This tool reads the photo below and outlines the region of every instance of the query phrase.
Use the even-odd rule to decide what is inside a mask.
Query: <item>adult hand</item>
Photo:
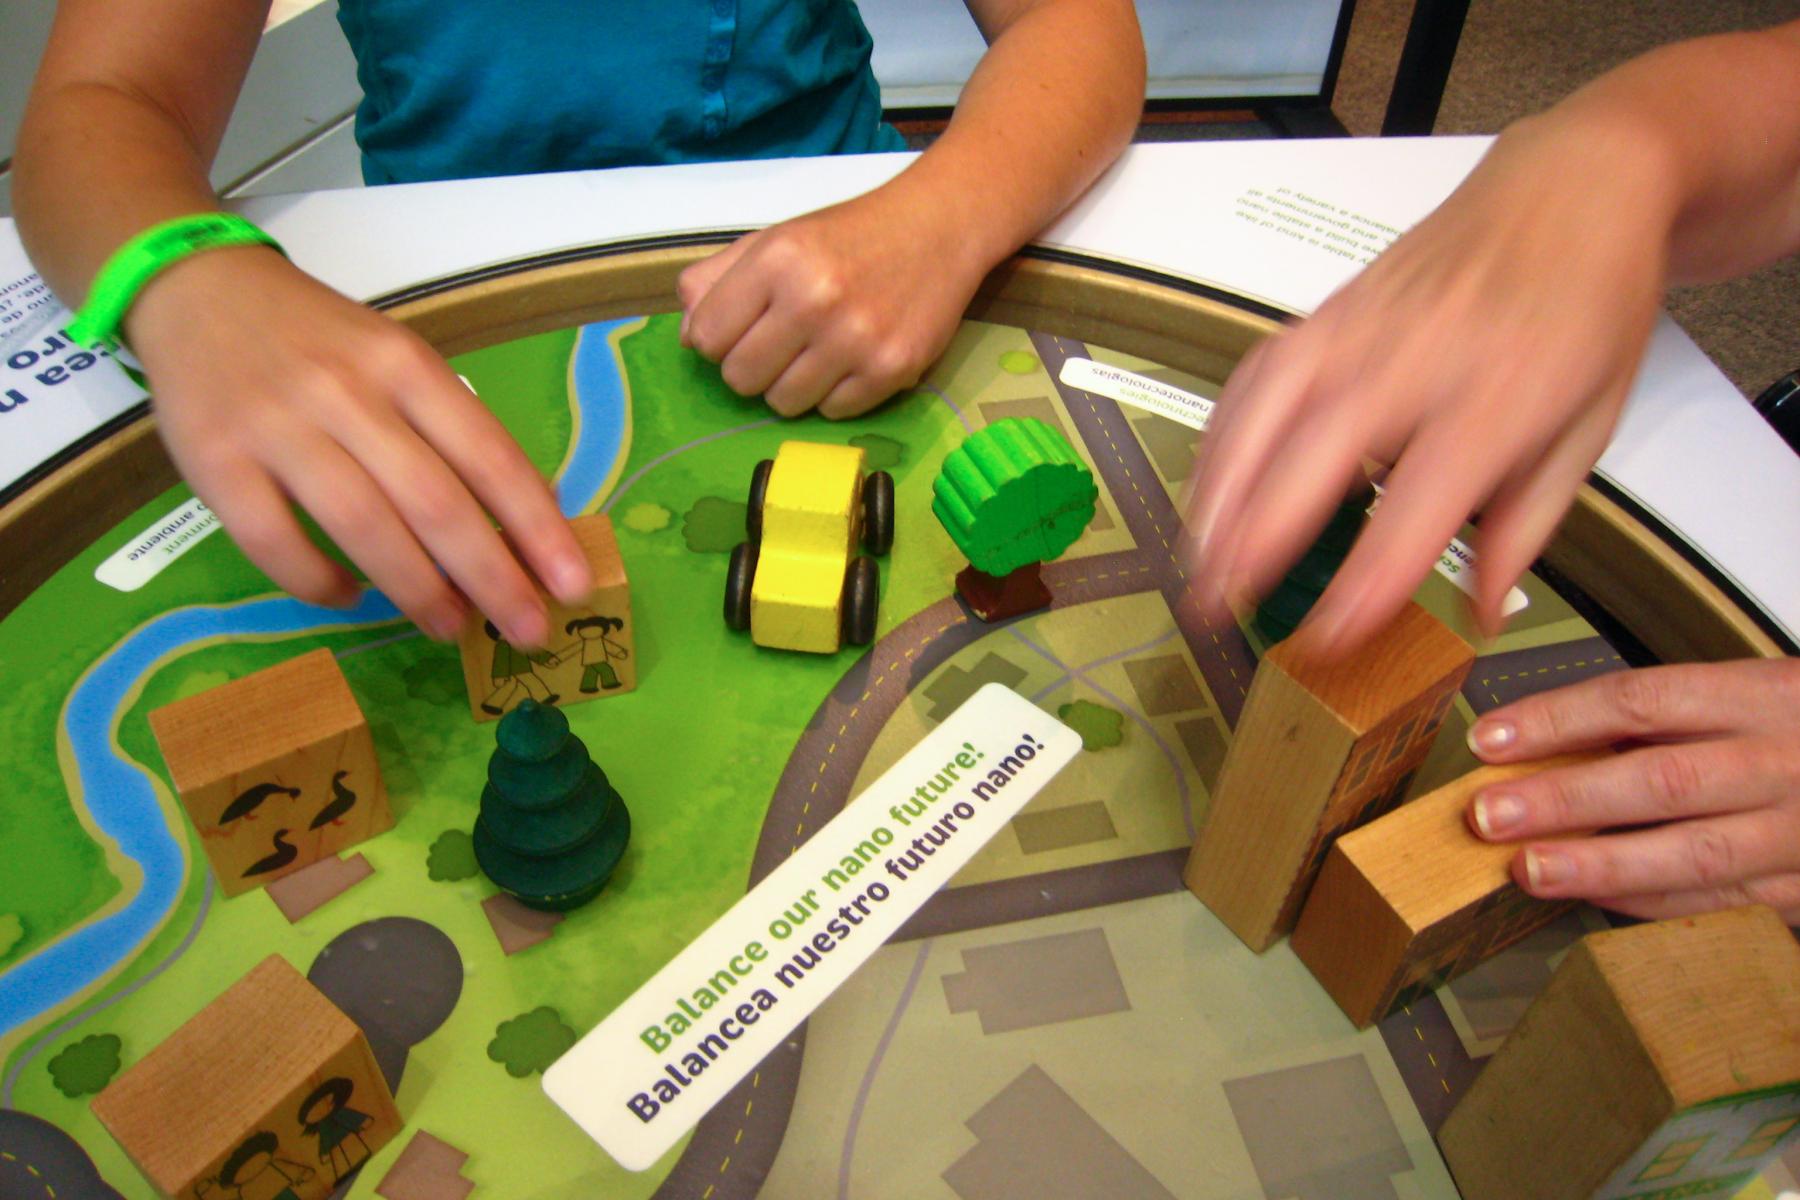
[[[309,540],[290,507],[300,505],[400,609],[435,639],[454,638],[467,617],[465,595],[518,645],[542,645],[549,635],[546,611],[522,565],[483,510],[496,516],[522,558],[559,599],[578,601],[592,589],[591,572],[545,483],[502,426],[426,343],[396,323],[325,288],[264,247],[212,250],[175,265],[151,283],[128,315],[127,336],[151,378],[160,432],[177,467],[251,560],[284,589],[315,604],[347,605],[356,599],[356,581]]]
[[[1570,751],[1631,742],[1622,753],[1599,762],[1557,769],[1491,786],[1473,798],[1470,825],[1489,840],[1524,843],[1513,868],[1520,887],[1542,898],[1578,897],[1636,917],[1665,918],[1758,902],[1773,907],[1791,924],[1800,924],[1800,658],[1673,666],[1616,672],[1516,702],[1486,714],[1470,729],[1470,745],[1488,763],[1521,762]],[[1536,839],[1592,828],[1610,831],[1546,844]]]
[[[1341,502],[1365,460],[1394,464],[1383,502],[1299,634],[1327,653],[1351,647],[1391,619],[1471,513],[1482,507],[1475,611],[1485,628],[1497,629],[1505,592],[1546,542],[1610,434],[1645,347],[1663,289],[1674,192],[1653,142],[1626,122],[1553,112],[1512,126],[1451,198],[1326,301],[1312,318],[1259,344],[1229,379],[1197,463],[1188,518],[1192,572],[1203,601],[1214,607],[1266,593]]]
[[[742,396],[762,394],[777,413],[792,417],[813,408],[831,419],[861,414],[916,381],[948,343],[987,266],[972,257],[957,237],[954,219],[936,203],[907,201],[898,192],[910,185],[898,180],[868,195],[746,235],[721,252],[684,270],[677,287],[684,310],[681,340],[720,365],[723,380]]]

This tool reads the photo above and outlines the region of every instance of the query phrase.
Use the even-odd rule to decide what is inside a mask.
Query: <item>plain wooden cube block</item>
[[[195,1200],[254,1195],[312,1200],[329,1195],[343,1178],[401,1130],[402,1120],[362,1031],[282,958],[272,955],[172,1034],[93,1099],[92,1110],[161,1196]]]
[[[1439,1134],[1440,1147],[1465,1200],[1624,1200],[1641,1197],[1723,1198],[1737,1195],[1800,1129],[1800,943],[1772,911],[1759,906],[1590,934],[1573,950],[1449,1117]]]
[[[1259,666],[1184,875],[1188,888],[1250,947],[1260,952],[1293,927],[1305,895],[1336,835],[1392,808],[1424,758],[1475,657],[1467,643],[1414,603],[1352,655],[1327,663],[1311,662],[1295,652],[1291,638],[1271,648]]]
[[[631,611],[629,584],[610,518],[604,513],[575,518],[570,524],[595,573],[596,587],[586,604],[569,608],[544,595],[550,616],[551,646],[540,651],[511,646],[490,622],[475,621],[465,630],[458,644],[472,714],[477,721],[494,720],[526,699],[561,706],[633,690],[636,682],[635,631]]]
[[[241,894],[328,857],[392,827],[393,821],[367,722],[330,650],[320,649],[153,711],[148,718],[183,806],[193,821],[224,895]]]
[[[1394,1008],[1464,972],[1570,909],[1571,903],[1536,900],[1518,888],[1509,870],[1518,846],[1484,841],[1467,826],[1469,800],[1481,789],[1504,780],[1588,761],[1603,755],[1578,753],[1526,764],[1482,767],[1337,839],[1308,896],[1289,946],[1359,1028],[1372,1024]]]

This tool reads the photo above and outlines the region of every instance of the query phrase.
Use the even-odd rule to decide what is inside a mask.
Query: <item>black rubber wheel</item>
[[[1775,429],[1791,449],[1800,454],[1800,371],[1795,371],[1777,381],[1758,396],[1753,405]]]
[[[724,596],[724,622],[730,630],[741,632],[749,629],[751,618],[751,594],[757,562],[757,546],[751,542],[741,542],[731,551]]]
[[[864,481],[862,496],[863,514],[863,540],[868,553],[875,555],[885,555],[892,547],[895,530],[895,501],[894,482],[889,472],[877,471],[869,474]]]
[[[758,462],[754,469],[747,500],[746,527],[751,542],[760,542],[764,503],[774,460],[765,459]]]
[[[879,567],[873,558],[859,555],[851,561],[847,569],[843,595],[842,612],[843,640],[851,645],[866,646],[873,641],[876,628],[879,593]]]

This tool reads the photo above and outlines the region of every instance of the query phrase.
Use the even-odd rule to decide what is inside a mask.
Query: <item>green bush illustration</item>
[[[501,1023],[487,1049],[489,1058],[504,1066],[509,1074],[516,1078],[524,1078],[533,1073],[540,1073],[574,1045],[577,1038],[575,1031],[563,1023],[556,1009],[545,1006]]]
[[[409,697],[434,704],[450,704],[460,701],[467,694],[456,656],[433,655],[408,665],[401,674]]]
[[[66,1096],[71,1098],[100,1093],[121,1067],[121,1041],[115,1034],[88,1036],[66,1047],[49,1061],[48,1067],[55,1086]]]
[[[1040,369],[1041,363],[1037,356],[1029,351],[1019,350],[1011,350],[1001,353],[998,361],[1002,370],[1015,375],[1026,375]]]
[[[849,439],[848,445],[862,448],[865,453],[864,470],[870,472],[880,470],[892,471],[904,458],[905,444],[893,438],[879,434],[862,434]]]
[[[620,522],[624,527],[640,533],[656,533],[666,528],[672,523],[672,515],[668,509],[658,504],[650,502],[636,503],[626,510]]]
[[[1084,700],[1079,700],[1058,707],[1057,717],[1081,735],[1084,751],[1096,751],[1120,745],[1123,739],[1123,714],[1109,707]]]
[[[475,876],[478,872],[472,837],[467,831],[459,829],[446,829],[431,845],[428,855],[428,875],[432,880],[450,882],[461,881]]]
[[[24,935],[23,923],[17,914],[0,914],[0,961],[4,961],[23,939]]]
[[[684,518],[683,533],[688,549],[700,553],[728,553],[740,542],[746,539],[746,503],[713,496],[704,496],[697,499]]]

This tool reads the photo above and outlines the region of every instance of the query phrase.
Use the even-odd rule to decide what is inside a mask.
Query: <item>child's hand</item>
[[[914,383],[946,346],[985,271],[959,243],[953,223],[897,202],[892,184],[873,193],[748,235],[682,273],[678,290],[684,309],[681,340],[720,365],[724,381],[743,396],[763,394],[771,408],[787,417],[815,408],[831,419],[858,415]]]
[[[177,264],[151,282],[128,316],[127,338],[150,375],[160,432],[178,469],[255,564],[291,594],[316,603],[344,606],[356,597],[356,581],[308,539],[291,508],[305,509],[401,610],[434,638],[453,639],[467,617],[465,595],[517,645],[541,645],[548,637],[547,615],[529,577],[483,511],[492,512],[531,568],[559,598],[575,602],[591,590],[591,572],[544,482],[506,431],[426,343],[393,321],[336,294],[263,247],[212,250]]]
[[[1470,743],[1486,762],[1515,762],[1624,742],[1639,744],[1604,762],[1546,772],[1486,789],[1472,803],[1470,825],[1489,840],[1526,842],[1514,863],[1514,876],[1529,893],[1546,898],[1577,897],[1632,915],[1656,919],[1758,902],[1773,907],[1791,924],[1800,924],[1800,658],[1675,666],[1617,672],[1517,702],[1484,715],[1471,729]],[[1595,827],[1615,830],[1579,840],[1537,844],[1530,839]]]
[[[1392,618],[1472,511],[1482,508],[1475,612],[1485,628],[1497,629],[1504,593],[1541,549],[1608,439],[1640,360],[1662,296],[1671,203],[1662,163],[1629,129],[1552,115],[1514,125],[1448,201],[1324,303],[1311,319],[1260,344],[1232,375],[1196,467],[1188,522],[1196,584],[1210,603],[1264,594],[1303,549],[1344,496],[1363,459],[1394,464],[1383,502],[1301,632],[1326,648],[1352,646]]]

